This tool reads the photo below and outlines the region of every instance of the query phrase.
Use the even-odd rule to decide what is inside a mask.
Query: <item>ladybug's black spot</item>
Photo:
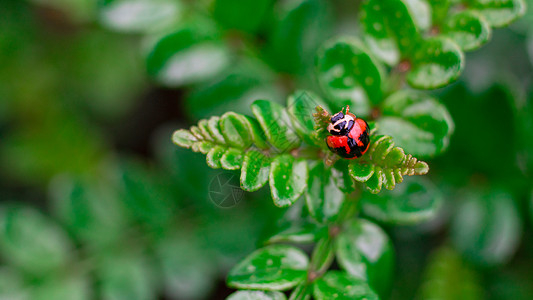
[[[343,113],[341,112],[340,112],[336,114],[331,118],[331,123],[333,123],[333,124],[342,119],[345,117]]]
[[[369,138],[368,130],[366,130],[362,132],[358,138],[363,144],[362,150],[365,150],[370,141],[370,136]]]
[[[343,121],[334,126],[334,128],[339,129],[337,130],[341,130],[345,129],[346,121]]]

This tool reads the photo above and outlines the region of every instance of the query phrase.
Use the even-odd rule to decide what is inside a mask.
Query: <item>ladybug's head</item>
[[[354,124],[356,118],[354,114],[349,113],[349,109],[348,107],[345,114],[341,111],[337,113],[331,117],[331,123],[329,124],[327,129],[330,134],[338,136],[346,135],[352,128]]]

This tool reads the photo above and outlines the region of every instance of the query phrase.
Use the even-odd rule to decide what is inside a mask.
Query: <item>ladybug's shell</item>
[[[351,159],[359,158],[367,151],[370,143],[369,132],[368,124],[363,119],[357,118],[353,126],[350,131],[346,135],[338,136],[333,136],[335,135],[328,136],[326,141],[329,148],[331,150],[340,156],[344,158]]]

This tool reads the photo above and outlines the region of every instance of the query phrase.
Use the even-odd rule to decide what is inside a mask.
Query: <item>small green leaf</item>
[[[442,30],[444,34],[455,42],[465,51],[470,51],[479,48],[489,40],[491,36],[491,29],[490,25],[480,14],[475,11],[469,10],[465,10],[455,14],[448,19]]]
[[[217,144],[222,144],[222,145],[226,144],[225,138],[224,137],[221,132],[220,123],[220,118],[215,116],[213,116],[208,120],[207,127],[208,131],[210,135],[214,140]]]
[[[216,146],[214,143],[206,141],[201,141],[201,142],[194,144],[193,143],[192,149],[193,151],[202,153],[203,154],[207,154]]]
[[[345,195],[336,185],[331,175],[331,168],[325,166],[323,162],[321,161],[309,170],[307,190],[305,197],[307,207],[311,216],[320,223],[325,223],[329,221],[334,221],[337,217],[344,201]]]
[[[60,227],[34,209],[21,207],[9,206],[4,206],[0,208],[0,253],[5,261],[23,270],[32,274],[45,274],[62,267],[66,267],[72,257],[72,245],[65,232],[62,231]]]
[[[172,137],[172,141],[177,145],[181,147],[189,149],[194,143],[199,141],[197,137],[192,134],[189,130],[181,129],[176,131],[175,131]]]
[[[313,295],[316,300],[328,300],[332,299],[345,300],[352,299],[361,300],[378,300],[379,298],[368,285],[368,283],[364,280],[352,277],[344,272],[338,271],[329,271],[321,278],[315,282],[314,287]]]
[[[297,134],[304,139],[304,141],[310,145],[319,145],[324,143],[324,141],[318,138],[315,133],[315,124],[313,114],[315,111],[315,107],[320,106],[325,107],[323,100],[317,95],[308,91],[298,91],[288,97],[287,106],[287,112],[291,118],[293,127]]]
[[[224,137],[228,144],[232,146],[240,149],[244,149],[250,147],[252,143],[252,137],[249,131],[248,120],[242,115],[232,112],[228,112],[221,117],[220,124],[221,130]]]
[[[215,142],[215,140],[211,135],[211,134],[209,130],[208,121],[209,120],[203,119],[198,122],[198,127],[202,136],[204,137],[204,140],[212,142]]]
[[[174,23],[179,19],[182,9],[180,2],[165,0],[113,0],[109,1],[99,1],[101,3],[99,21],[105,26],[114,30],[124,32],[152,32],[166,27]]]
[[[442,152],[448,147],[450,137],[454,129],[454,123],[446,107],[433,98],[423,93],[412,91],[401,91],[392,95],[385,100],[383,104],[383,116],[379,122],[379,132],[393,137],[396,143],[397,143],[408,152],[414,155],[427,156],[433,156]],[[396,157],[397,160],[401,155],[397,154],[390,158]]]
[[[414,54],[412,63],[413,65],[407,76],[407,81],[412,87],[422,89],[433,89],[442,87],[456,80],[462,72],[464,67],[464,55],[457,44],[445,38],[436,37],[425,40],[422,45],[418,45],[417,50]]]
[[[376,167],[375,166],[373,175],[365,182],[365,186],[371,193],[376,194],[380,192],[382,188],[383,184],[383,176],[382,171],[380,167]]]
[[[299,249],[291,246],[283,245],[272,245],[255,251],[234,267],[229,273],[227,282],[230,287],[246,289],[279,290],[286,290],[291,288],[304,281],[307,273],[308,259],[305,253]]]
[[[338,108],[350,105],[352,111],[357,115],[369,116],[372,104],[378,104],[382,99],[382,82],[383,72],[382,68],[379,64],[368,52],[365,47],[359,40],[351,38],[339,38],[325,44],[318,53],[316,61],[319,82],[325,92],[331,101],[332,107]]]
[[[132,300],[152,299],[156,293],[156,288],[154,274],[151,264],[141,254],[124,252],[125,253],[108,253],[101,262],[96,271],[100,284],[101,295],[103,299]]]
[[[263,100],[257,100],[252,105],[252,110],[260,125],[264,132],[269,143],[281,151],[287,151],[298,147],[301,141],[292,127],[292,122],[286,110],[280,105],[274,102]]]
[[[353,163],[349,165],[349,172],[350,174],[356,181],[361,182],[365,182],[369,181],[374,174],[374,165],[369,163],[363,163],[359,164],[355,163]]]
[[[301,158],[297,160],[292,156],[288,154],[284,154],[274,158],[271,166],[269,178],[272,197],[276,206],[283,207],[292,205],[304,192],[307,185],[308,177],[307,162]]]
[[[229,148],[223,155],[221,158],[220,163],[223,169],[230,170],[236,170],[241,168],[243,162],[243,158],[244,156],[242,151],[238,149],[233,148]]]
[[[279,243],[283,242],[290,243],[295,243],[310,244],[318,240],[323,234],[324,228],[317,225],[314,223],[303,223],[292,224],[287,228],[282,229],[268,239],[266,243]]]
[[[338,261],[342,268],[355,277],[368,281],[371,287],[381,295],[384,295],[389,290],[393,277],[394,257],[392,245],[387,235],[380,227],[369,221],[360,219],[351,221],[346,224],[336,240],[336,252]]]
[[[472,8],[479,11],[487,20],[491,26],[496,27],[502,27],[508,25],[520,17],[524,14],[526,10],[526,6],[524,0],[481,0],[477,1],[467,0],[472,3]]]
[[[236,29],[238,30],[252,33],[256,31],[261,24],[265,16],[273,1],[271,0],[243,1],[241,0],[216,0],[214,3],[214,10],[213,15],[216,20],[225,27],[231,29]]]
[[[147,57],[147,66],[148,74],[155,78],[164,85],[175,87],[190,84],[209,79],[218,74],[229,65],[230,59],[229,51],[224,43],[219,39],[218,34],[211,24],[199,20],[192,25],[188,25],[159,39]]]
[[[241,184],[241,188],[246,191],[252,192],[257,190],[266,184],[269,178],[270,166],[270,159],[258,151],[253,150],[247,152],[244,157],[241,172],[240,182]]]
[[[522,225],[520,216],[511,195],[505,192],[497,190],[489,190],[484,192],[470,193],[466,199],[459,205],[452,221],[451,230],[451,237],[454,244],[459,251],[467,258],[476,264],[488,266],[501,265],[508,261],[516,251],[519,245],[522,232]]]
[[[275,291],[237,291],[229,296],[226,300],[286,300],[286,297],[283,293]]]
[[[380,193],[379,195],[374,195],[368,194],[362,197],[360,204],[364,214],[373,218],[379,221],[397,225],[412,225],[432,219],[437,213],[441,207],[442,203],[442,196],[434,185],[426,179],[418,178],[407,178],[404,183],[393,191]]]
[[[225,153],[227,149],[228,148],[226,148],[222,146],[216,146],[210,150],[207,154],[206,159],[208,166],[214,169],[217,169],[222,167],[221,162],[222,157]]]
[[[470,268],[454,250],[442,246],[430,255],[429,262],[425,272],[419,295],[416,299],[432,299],[453,300],[457,299],[474,300],[486,299],[485,292],[481,284],[481,280],[476,272]]]

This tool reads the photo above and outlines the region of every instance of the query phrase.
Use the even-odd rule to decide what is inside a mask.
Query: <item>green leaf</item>
[[[431,255],[429,259],[429,263],[425,272],[418,299],[432,299],[453,300],[457,299],[474,300],[486,299],[486,296],[481,285],[481,282],[476,273],[465,264],[457,253],[451,249],[447,248],[440,248]]]
[[[298,74],[302,74],[310,69],[312,60],[319,46],[328,35],[331,24],[331,6],[329,2],[324,0],[298,0],[292,1],[278,2],[278,12],[274,18],[273,28],[268,40],[266,47],[267,59],[277,70],[283,73]]]
[[[321,161],[309,170],[307,190],[305,197],[307,207],[311,216],[320,223],[330,222],[336,220],[345,198],[344,194],[336,185],[331,175],[331,168],[327,166]]]
[[[226,144],[225,138],[224,137],[221,132],[220,119],[220,118],[216,116],[212,116],[208,121],[207,124],[207,128],[210,135],[214,140],[217,144],[222,144],[222,145]]]
[[[199,141],[199,139],[192,133],[188,130],[182,129],[178,130],[177,130],[173,133],[172,140],[175,144],[181,147],[189,149],[195,143]]]
[[[301,141],[292,127],[292,122],[286,110],[280,105],[274,102],[263,100],[257,100],[252,105],[252,110],[266,136],[268,142],[282,152],[291,150],[299,146]]]
[[[472,0],[468,0],[472,6],[472,8],[479,11],[487,20],[491,26],[496,27],[501,27],[506,26],[514,21],[520,17],[524,14],[526,10],[526,6],[524,0],[478,0],[474,1]]]
[[[372,193],[376,194],[380,192],[383,186],[390,190],[394,189],[397,183],[403,182],[403,176],[422,175],[426,174],[429,170],[427,163],[418,160],[410,154],[406,155],[403,149],[395,146],[390,136],[371,135],[371,144],[366,154],[360,160],[352,161],[349,167],[350,174],[354,180],[365,183],[365,187]]]
[[[420,178],[408,178],[399,187],[392,191],[386,191],[377,195],[368,194],[362,197],[360,203],[362,210],[364,214],[382,222],[400,225],[411,225],[426,221],[435,217],[442,205],[442,195],[434,185],[426,179]]]
[[[465,10],[452,15],[447,21],[442,30],[443,34],[451,39],[455,42],[465,51],[469,51],[477,49],[489,41],[491,34],[491,29],[490,25],[480,14],[475,11],[469,10]]]
[[[244,157],[242,167],[240,179],[240,184],[242,189],[246,191],[252,192],[257,190],[264,186],[267,182],[269,178],[270,168],[270,158],[266,157],[262,153],[258,151],[253,150],[247,152]]]
[[[429,8],[426,3],[420,1],[384,0],[369,0],[363,3],[361,19],[365,36],[365,40],[371,51],[383,61],[390,65],[394,65],[398,63],[402,57],[412,55],[421,40],[420,35],[420,29],[428,29],[430,17]]]
[[[503,191],[497,190],[489,190],[482,193],[470,193],[458,207],[451,224],[451,237],[454,244],[459,251],[467,258],[476,264],[490,266],[501,265],[510,260],[513,255],[516,251],[519,245],[522,232],[522,225],[518,211],[514,203],[511,195]]]
[[[155,78],[164,85],[173,87],[186,85],[209,79],[218,74],[230,64],[230,56],[229,51],[226,46],[219,38],[218,34],[211,24],[202,21],[198,21],[193,25],[188,25],[172,33],[165,35],[157,41],[150,52],[147,57],[147,68],[148,74]]]
[[[92,246],[100,246],[107,245],[121,238],[128,225],[128,221],[126,218],[126,212],[121,202],[119,202],[117,193],[112,192],[109,188],[100,182],[91,182],[65,177],[59,177],[53,181],[50,189],[53,202],[53,210],[55,214],[64,225],[80,239]]]
[[[65,233],[59,227],[46,217],[37,211],[31,208],[10,206],[2,206],[0,209],[0,253],[4,261],[17,267],[29,273],[42,275],[66,266],[72,258],[72,252],[73,246]]]
[[[388,97],[383,104],[383,116],[379,121],[379,133],[392,136],[397,143],[408,152],[414,155],[421,156],[433,156],[442,153],[448,146],[450,137],[454,130],[454,123],[446,107],[430,96],[424,93],[420,93],[415,91],[408,90],[398,92]]]
[[[91,284],[88,279],[79,275],[71,274],[67,277],[67,276],[60,278],[47,278],[45,282],[35,287],[31,292],[31,300],[47,300],[51,299],[58,300],[87,300],[92,299],[91,292]]]
[[[464,55],[459,46],[448,39],[439,37],[436,37],[425,40],[422,45],[418,44],[417,51],[413,54],[412,67],[407,76],[407,81],[412,87],[422,89],[433,89],[442,87],[456,80],[460,75],[464,68]]]
[[[112,0],[110,1],[101,1],[99,21],[105,26],[116,31],[127,32],[153,32],[157,30],[162,29],[176,22],[180,17],[183,8],[180,4],[180,2],[167,0]]]
[[[246,289],[279,290],[286,290],[295,286],[305,280],[308,263],[308,259],[304,252],[295,247],[284,245],[272,245],[255,251],[234,267],[229,273],[227,282],[230,287]]]
[[[272,197],[276,206],[283,207],[292,205],[304,192],[307,185],[308,177],[307,162],[303,159],[296,159],[292,156],[288,154],[284,154],[274,158],[271,166],[269,178]]]
[[[387,235],[380,227],[369,221],[361,219],[350,221],[346,224],[336,240],[336,249],[337,259],[341,267],[354,277],[367,281],[370,286],[382,296],[385,295],[391,286],[393,277],[394,255],[392,245]]]
[[[216,146],[210,150],[207,154],[206,159],[208,166],[214,169],[217,169],[222,167],[221,162],[222,157],[225,153],[227,149],[227,148],[220,146]]]
[[[228,112],[222,116],[220,123],[221,129],[225,139],[229,144],[237,148],[244,149],[250,147],[253,142],[258,148],[265,149],[269,148],[269,146],[265,139],[265,136],[256,120],[246,116],[232,112]]]
[[[227,170],[236,170],[241,168],[243,161],[244,156],[242,151],[238,149],[233,148],[229,148],[223,155],[221,158],[220,163],[222,167],[223,168]]]
[[[359,164],[350,164],[349,167],[349,171],[350,175],[357,181],[360,182],[366,182],[371,179],[374,173],[374,165],[369,163],[363,163]]]
[[[239,0],[216,0],[214,3],[214,10],[213,15],[216,20],[225,27],[231,29],[235,29],[251,33],[256,31],[261,24],[266,13],[272,4],[272,0],[245,1]]]
[[[310,244],[318,240],[324,233],[324,228],[317,225],[315,223],[299,222],[300,223],[293,224],[278,231],[267,240],[267,243],[295,243]]]
[[[377,300],[379,298],[368,285],[366,281],[352,277],[344,272],[336,271],[329,271],[321,278],[315,282],[314,287],[313,295],[316,300],[324,300],[337,299],[341,300],[345,299],[370,300]]]
[[[237,291],[229,296],[226,300],[286,300],[286,297],[283,293],[275,291]]]
[[[319,106],[326,107],[322,99],[317,95],[312,92],[300,90],[289,96],[287,103],[287,111],[292,121],[292,125],[295,131],[304,141],[310,145],[321,145],[325,142],[318,138],[314,129],[315,125],[313,115],[315,111],[315,107]]]
[[[242,115],[232,112],[228,112],[222,116],[220,122],[220,126],[225,139],[229,145],[241,149],[249,148],[252,144],[251,133],[250,135],[248,124],[247,125],[248,120]]]
[[[379,64],[368,52],[365,47],[359,40],[351,38],[339,38],[325,44],[319,51],[316,60],[318,79],[320,84],[330,100],[332,107],[338,108],[350,105],[353,112],[357,115],[369,116],[372,104],[378,104],[382,99],[382,85],[383,69]]]

